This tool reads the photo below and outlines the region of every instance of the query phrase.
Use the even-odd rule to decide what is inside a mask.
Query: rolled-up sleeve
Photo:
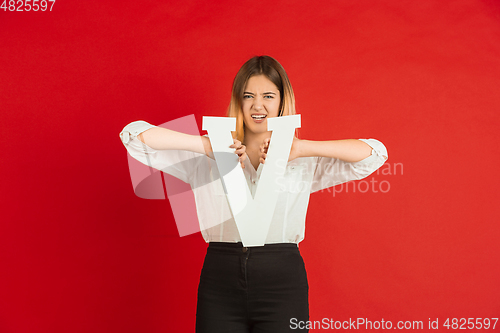
[[[138,139],[139,134],[155,126],[143,121],[135,121],[125,126],[119,135],[121,140],[128,152],[133,158],[146,165],[153,168],[167,173],[187,183],[191,183],[191,178],[197,166],[205,155],[193,152],[182,150],[157,150],[150,147]]]
[[[358,139],[366,143],[372,148],[371,155],[360,161],[356,162],[345,162],[339,159],[323,157],[317,157],[311,189],[311,193],[330,187],[353,180],[357,180],[365,178],[382,166],[388,158],[387,150],[383,143],[375,139]]]

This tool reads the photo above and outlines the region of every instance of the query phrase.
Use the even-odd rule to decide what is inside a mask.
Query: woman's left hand
[[[300,140],[294,137],[291,148],[288,161],[291,161],[298,157],[299,157],[299,150]],[[259,158],[260,163],[264,164],[266,159],[270,141],[270,138],[266,138],[263,142],[260,147],[260,160]]]
[[[260,146],[260,153],[259,162],[262,164],[264,164],[266,159],[270,141],[270,138],[266,138]]]

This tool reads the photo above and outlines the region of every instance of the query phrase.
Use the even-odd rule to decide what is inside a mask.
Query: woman
[[[305,220],[310,193],[351,180],[364,178],[381,166],[387,158],[387,151],[382,143],[373,139],[321,141],[310,141],[294,138],[279,196],[265,245],[257,247],[243,247],[239,233],[225,196],[213,158],[205,164],[198,158],[203,154],[212,158],[212,149],[209,138],[189,135],[161,128],[139,121],[127,125],[120,135],[130,154],[140,161],[172,175],[192,185],[195,196],[201,232],[209,245],[201,274],[198,295],[196,330],[200,333],[211,332],[278,332],[299,331],[297,323],[307,321],[309,317],[307,278],[303,261],[297,245],[304,238]],[[234,80],[228,116],[236,118],[236,130],[233,134],[234,142],[231,147],[239,157],[250,191],[254,195],[267,153],[272,132],[267,131],[267,118],[291,115],[295,114],[295,102],[292,87],[282,66],[274,59],[268,56],[252,57],[241,67]]]

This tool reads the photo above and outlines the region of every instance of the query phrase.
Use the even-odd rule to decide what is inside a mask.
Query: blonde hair
[[[276,85],[280,93],[280,107],[279,116],[295,115],[295,100],[292,86],[284,69],[278,61],[269,56],[255,56],[247,61],[240,69],[236,75],[233,83],[231,99],[228,109],[227,116],[236,118],[236,130],[232,136],[243,143],[245,127],[243,119],[242,104],[243,96],[245,87],[248,81],[252,76],[263,75]]]

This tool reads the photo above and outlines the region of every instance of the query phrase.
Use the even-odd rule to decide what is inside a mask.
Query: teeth
[[[260,120],[258,119],[263,119],[267,116],[265,115],[251,115],[252,118],[255,119]]]

